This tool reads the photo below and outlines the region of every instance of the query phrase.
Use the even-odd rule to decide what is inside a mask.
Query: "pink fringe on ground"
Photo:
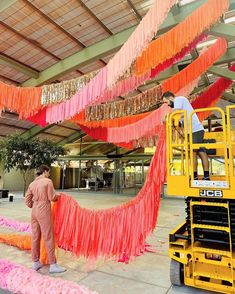
[[[0,217],[0,226],[3,227],[7,228],[12,229],[18,232],[24,232],[31,233],[31,224],[29,223],[27,223],[6,218],[7,217],[1,216]]]
[[[74,294],[98,294],[97,292],[88,290],[85,286],[80,286],[76,283],[58,278],[53,278],[48,276],[42,275],[33,270],[29,269],[25,267],[11,262],[6,260],[0,260],[0,288],[7,289],[13,293],[24,294]]]

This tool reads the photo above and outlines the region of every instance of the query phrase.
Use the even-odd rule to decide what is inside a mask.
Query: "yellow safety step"
[[[230,228],[228,227],[220,226],[216,226],[201,224],[192,224],[191,227],[193,228],[197,228],[208,229],[212,230],[225,231],[229,233],[230,232]]]
[[[190,204],[192,206],[196,205],[203,206],[210,206],[221,207],[228,208],[228,204],[226,203],[217,203],[211,202],[195,201],[191,201]]]
[[[227,267],[218,266],[212,265],[214,266],[207,267],[203,264],[200,264],[198,267],[196,264],[195,268],[195,272],[194,270],[193,275],[195,277],[206,277],[212,279],[221,280],[225,280],[231,282],[229,283],[233,283],[233,279],[231,269]]]

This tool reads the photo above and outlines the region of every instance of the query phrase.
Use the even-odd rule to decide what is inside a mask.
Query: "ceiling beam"
[[[127,2],[131,9],[134,13],[136,17],[138,20],[139,21],[143,20],[142,19],[142,17],[138,11],[135,6],[132,2],[131,0],[127,0]]]
[[[44,84],[46,82],[50,82],[57,78],[58,78],[74,70],[78,67],[83,66],[105,56],[106,55],[115,51],[120,48],[120,47],[128,38],[133,31],[134,31],[135,27],[133,27],[121,32],[116,34],[108,38],[86,48],[76,53],[53,65],[41,72],[38,79],[29,79],[21,85],[26,86],[36,86]]]
[[[95,142],[95,144],[89,144],[91,145],[87,146],[86,147],[81,149],[81,155],[82,155],[89,150],[96,149],[100,146],[100,142]]]
[[[59,30],[63,33],[80,47],[82,48],[86,48],[86,45],[84,44],[76,38],[69,32],[66,30],[61,26],[57,24],[54,20],[47,16],[47,14],[46,14],[39,9],[32,3],[27,0],[22,0],[25,4],[29,6],[35,11],[43,18],[47,20],[49,23],[53,25]],[[78,70],[77,70],[80,74],[84,74],[84,73]],[[104,61],[102,60],[100,60],[103,65],[104,63]],[[95,17],[91,11],[89,12]],[[84,4],[84,8],[86,7]],[[99,21],[98,19],[97,17],[97,21]],[[89,10],[88,7],[87,9]],[[112,34],[111,31],[110,33]],[[83,3],[82,1],[81,3]],[[106,66],[106,63],[105,64]]]
[[[223,68],[215,66],[211,66],[208,70],[208,72],[209,72],[215,75],[225,78],[235,81],[235,72],[231,71],[228,69]]]
[[[72,40],[78,45],[83,48],[87,47],[81,42],[77,39],[71,34],[62,27],[59,25],[53,20],[44,13],[33,4],[27,0],[20,0],[22,1],[27,5],[29,6],[35,11],[43,18],[45,19],[59,30],[65,34],[68,37]]]
[[[231,24],[219,23],[215,25],[208,33],[211,35],[219,37],[223,37],[227,39],[229,41],[235,40],[235,29],[234,25]]]
[[[77,155],[66,155],[68,156],[63,156],[59,157],[59,160],[80,160],[78,159],[85,160],[102,160],[104,159],[113,160],[113,158],[111,158],[105,155],[81,155],[83,156]],[[151,159],[153,155],[147,154],[138,153],[138,154],[123,155],[120,159],[119,157],[120,160],[125,159],[125,160],[132,159]]]
[[[110,35],[113,35],[112,31],[110,31],[98,17],[81,1],[83,0],[77,0],[77,2],[78,2],[80,6],[82,6],[84,10],[86,10],[87,13],[94,19],[95,19],[96,22],[100,24],[99,25]]]
[[[7,77],[0,75],[0,79],[2,79],[6,81],[10,82],[18,86],[20,83],[19,82]]]
[[[64,146],[66,144],[74,142],[76,140],[80,139],[85,136],[87,136],[85,135],[87,134],[82,131],[77,131],[66,138],[58,142],[57,143],[58,146]]]
[[[226,63],[233,62],[235,59],[235,48],[228,48],[225,54],[216,62],[215,61],[215,65],[218,65]],[[235,30],[235,27],[234,28]]]
[[[40,46],[40,44],[35,40],[29,38],[25,36],[16,30],[4,23],[5,22],[0,21],[0,25],[4,26],[4,27],[12,32],[29,43],[35,48],[54,58],[58,61],[62,60],[61,59],[46,49]]]
[[[30,77],[34,78],[38,78],[39,74],[39,72],[38,71],[23,63],[18,61],[13,58],[11,58],[2,53],[0,53],[0,64],[3,65],[13,68],[22,73]]]
[[[34,126],[25,132],[21,134],[21,137],[25,139],[29,140],[36,136],[40,133],[41,133],[55,125],[49,125],[43,128],[37,125],[35,126]]]
[[[61,76],[72,71],[81,66],[84,66],[107,55],[112,53],[119,49],[128,39],[133,31],[135,30],[136,26],[134,26],[123,31],[113,35],[104,40],[98,42],[58,62],[40,73],[38,79],[30,79],[23,83],[23,86],[36,86],[44,84],[46,82],[50,82]],[[206,1],[204,0],[198,0],[188,5],[181,7],[176,14],[169,13],[166,19],[160,27],[158,33],[161,34],[168,30],[183,20],[189,14],[198,7]]]
[[[19,129],[26,131],[24,130],[28,130],[28,128],[15,125],[8,124],[6,123],[0,122],[0,126],[3,126],[16,129],[16,130],[18,129],[21,130]]]
[[[224,92],[222,96],[223,96],[224,100],[227,100],[228,102],[235,103],[235,95],[234,95],[230,93]]]

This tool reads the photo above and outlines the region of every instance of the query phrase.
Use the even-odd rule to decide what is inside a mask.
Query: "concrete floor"
[[[67,272],[57,275],[58,277],[76,282],[81,285],[86,285],[89,289],[94,290],[101,294],[161,294],[165,293],[170,294],[187,293],[196,294],[209,292],[202,291],[184,286],[185,287],[176,287],[171,285],[169,278],[169,270],[170,260],[168,257],[168,235],[171,229],[173,228],[184,220],[184,199],[170,198],[163,198],[161,202],[160,212],[157,226],[153,234],[147,241],[157,253],[146,253],[129,264],[118,263],[113,261],[108,261],[99,260],[94,268],[89,270],[85,267],[85,263],[83,259],[76,259],[62,250],[59,251],[58,263],[67,268]],[[112,194],[84,192],[67,191],[66,193],[76,198],[82,206],[89,208],[105,208],[118,205],[132,198],[125,195],[117,196]],[[30,210],[24,204],[22,196],[23,195],[16,193],[13,202],[9,202],[5,199],[0,199],[0,215],[14,219],[24,221],[30,221]],[[11,261],[31,268],[31,257],[29,252],[22,251],[10,246],[0,244],[0,259],[6,258]],[[48,268],[44,267],[39,271],[43,274],[48,274]],[[9,231],[0,227],[0,232],[11,232]],[[8,293],[3,290],[1,293]]]

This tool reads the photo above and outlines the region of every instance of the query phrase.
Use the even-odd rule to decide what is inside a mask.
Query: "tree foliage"
[[[36,168],[42,164],[50,165],[57,160],[60,155],[64,155],[65,151],[63,147],[57,145],[51,141],[47,140],[40,140],[36,138],[30,141],[25,139],[21,137],[17,134],[18,135],[10,135],[5,139],[1,141],[0,146],[0,152],[2,160],[4,160],[4,166],[8,173],[11,169],[15,168],[19,170],[28,170]]]
[[[15,134],[7,137],[0,142],[0,159],[4,162],[4,166],[5,170],[9,171],[14,168],[18,170],[22,173],[25,185],[29,171],[40,166],[40,165],[45,164],[49,166],[55,161],[57,160],[60,155],[64,155],[65,151],[63,147],[57,146],[54,142],[47,140],[40,140],[38,139],[28,140],[21,137],[17,134]]]

